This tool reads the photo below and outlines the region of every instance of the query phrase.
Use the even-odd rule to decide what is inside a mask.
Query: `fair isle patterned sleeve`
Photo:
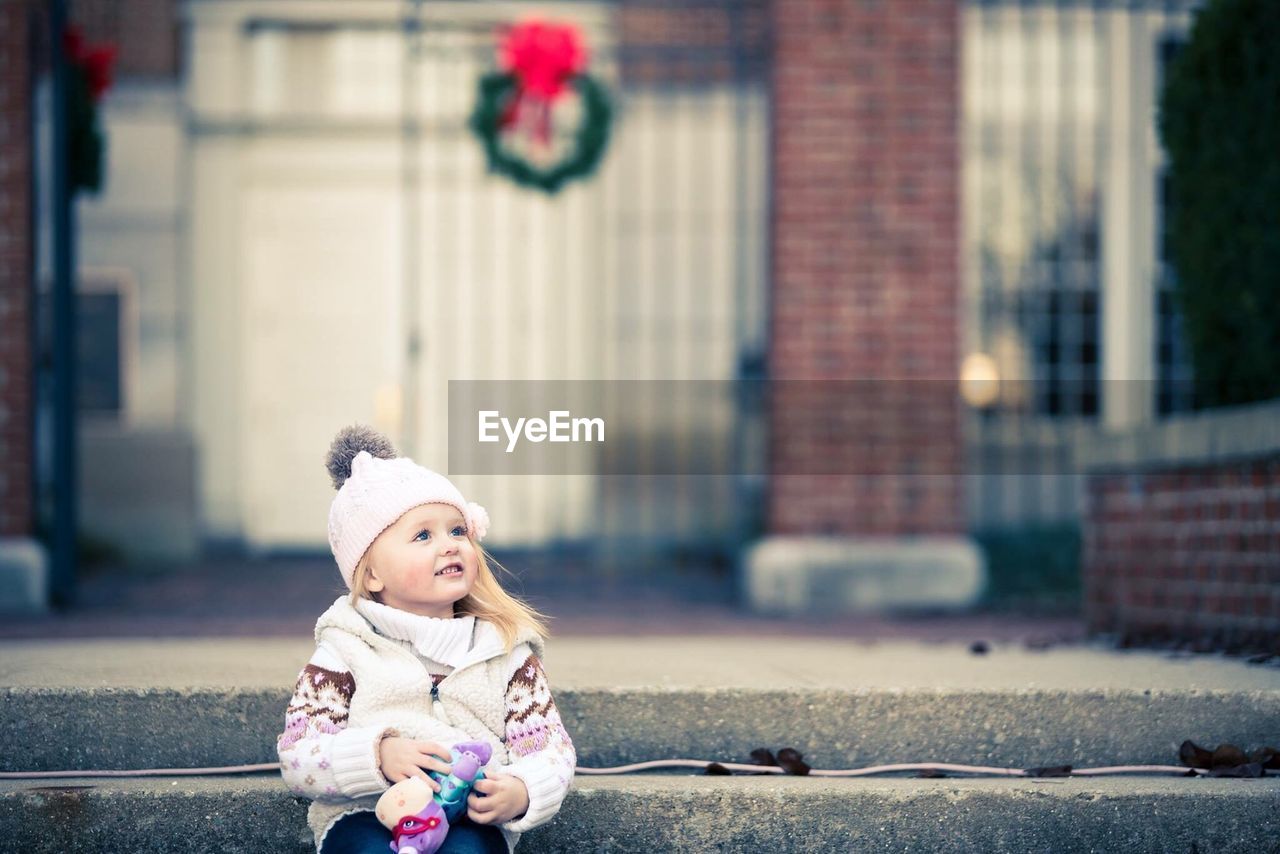
[[[576,767],[576,751],[568,733],[565,729],[551,693],[546,675],[539,659],[526,642],[515,647],[509,660],[512,670],[506,694],[506,743],[512,762],[502,770],[522,779],[528,791],[529,806],[525,814],[501,825],[508,830],[522,833],[544,824],[556,814],[572,783]]]
[[[303,668],[286,711],[284,732],[277,739],[277,750],[285,783],[293,793],[316,800],[331,801],[382,793],[390,785],[380,772],[378,748],[383,736],[395,733],[382,727],[347,728],[348,709],[356,687],[353,676],[335,654],[321,645]]]

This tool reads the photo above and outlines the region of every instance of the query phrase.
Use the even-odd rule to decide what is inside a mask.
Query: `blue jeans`
[[[321,854],[391,854],[392,834],[378,821],[373,811],[363,811],[345,816],[338,820],[325,836]],[[503,834],[497,826],[476,824],[464,815],[451,826],[439,854],[507,854],[508,850]]]

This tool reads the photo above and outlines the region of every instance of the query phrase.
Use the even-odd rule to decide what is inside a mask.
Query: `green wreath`
[[[79,65],[69,64],[64,109],[68,138],[68,175],[71,194],[83,189],[96,194],[101,191],[103,182],[103,159],[105,140],[101,125],[98,107],[92,94],[88,73]]]
[[[484,144],[489,171],[508,176],[518,184],[540,189],[554,195],[567,181],[590,175],[600,162],[609,137],[612,111],[609,99],[604,87],[588,74],[578,74],[569,79],[568,84],[576,89],[581,98],[584,116],[574,135],[571,151],[568,155],[550,166],[539,166],[508,150],[501,142],[501,119],[509,102],[519,91],[518,77],[513,73],[492,72],[483,76],[479,83],[478,102],[469,122],[470,127]]]

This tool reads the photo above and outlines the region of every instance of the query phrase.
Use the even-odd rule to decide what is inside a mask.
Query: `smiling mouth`
[[[462,575],[463,571],[461,565],[453,565],[435,573],[436,577],[449,577]]]

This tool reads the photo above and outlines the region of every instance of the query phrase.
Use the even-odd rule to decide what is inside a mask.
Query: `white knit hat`
[[[353,586],[356,565],[377,536],[412,508],[429,503],[446,503],[456,508],[463,516],[472,539],[479,541],[486,535],[489,525],[488,513],[481,505],[466,501],[456,486],[443,475],[416,464],[412,459],[398,456],[389,440],[372,428],[358,424],[339,431],[325,460],[337,493],[331,504],[328,525],[329,543],[347,587]]]

